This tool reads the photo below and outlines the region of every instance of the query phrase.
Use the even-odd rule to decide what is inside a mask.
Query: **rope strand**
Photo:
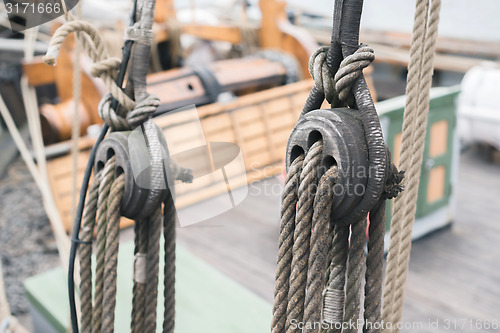
[[[318,179],[318,169],[321,159],[321,154],[323,146],[322,141],[317,141],[311,147],[306,155],[300,177],[300,182],[298,192],[298,197],[297,212],[295,224],[293,250],[290,280],[290,288],[288,298],[286,331],[291,332],[295,331],[291,325],[292,321],[301,322],[304,312],[304,301],[307,278],[307,266],[309,258],[310,238],[311,234],[313,211],[314,198],[316,191],[316,186]]]

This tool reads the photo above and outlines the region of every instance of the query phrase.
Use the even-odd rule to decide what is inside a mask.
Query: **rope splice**
[[[272,333],[295,332],[358,332],[361,306],[363,308],[363,332],[379,332],[378,325],[381,320],[381,299],[385,226],[385,200],[397,196],[402,189],[401,183],[403,176],[390,161],[390,153],[383,140],[379,119],[362,73],[374,58],[374,50],[364,45],[358,45],[359,25],[363,0],[336,0],[332,44],[328,47],[323,47],[313,54],[310,61],[310,71],[315,83],[287,145],[287,176],[282,202],[280,234],[272,328]],[[330,110],[320,109],[325,98],[332,106]],[[364,250],[367,245],[368,254],[365,259]],[[368,218],[370,225],[366,235]],[[363,292],[365,302],[361,302]]]

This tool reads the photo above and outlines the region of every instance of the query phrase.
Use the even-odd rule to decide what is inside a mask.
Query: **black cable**
[[[77,247],[80,242],[79,238],[79,234],[81,223],[84,206],[90,178],[98,145],[104,138],[109,128],[109,127],[106,123],[102,129],[97,140],[92,149],[90,155],[86,168],[82,185],[80,192],[80,198],[75,218],[70,252],[68,272],[68,286],[72,332],[79,333],[78,322],[75,299],[74,274],[74,270]]]
[[[91,151],[85,171],[80,193],[80,197],[76,213],[72,235],[68,271],[68,290],[70,307],[70,311],[72,331],[75,333],[79,332],[75,298],[74,270],[75,264],[77,247],[80,242],[79,234],[87,192],[98,146],[102,141],[108,131],[109,126],[105,123]],[[116,83],[119,87],[122,87],[131,52],[133,41],[129,40],[126,40],[122,51],[122,59]],[[137,2],[137,0],[135,0],[132,5],[130,17],[130,25],[135,24],[135,17]],[[118,101],[113,99],[111,107],[115,110],[118,106]]]

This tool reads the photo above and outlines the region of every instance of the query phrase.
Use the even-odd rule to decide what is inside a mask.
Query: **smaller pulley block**
[[[148,139],[141,127],[131,131],[120,131],[109,133],[99,146],[97,151],[95,163],[95,171],[96,173],[103,169],[107,161],[113,156],[115,156],[115,172],[118,174],[124,173],[125,177],[125,182],[123,198],[121,204],[121,214],[127,218],[136,220],[150,216],[153,212],[165,199],[167,194],[173,187],[169,183],[173,183],[170,167],[168,146],[161,129],[155,126],[161,149],[161,156],[151,157],[151,150],[148,144]],[[153,163],[161,163],[162,170],[160,179],[153,176],[152,167]]]
[[[287,171],[294,159],[308,151],[311,146],[318,140],[323,140],[322,156],[319,173],[320,178],[331,166],[336,165],[338,169],[338,177],[330,195],[338,197],[332,209],[332,221],[338,220],[346,216],[360,201],[366,190],[367,180],[370,174],[367,145],[361,121],[356,110],[347,108],[313,110],[302,116],[291,133],[287,146]]]

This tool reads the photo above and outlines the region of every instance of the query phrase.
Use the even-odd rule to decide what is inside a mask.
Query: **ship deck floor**
[[[471,149],[460,156],[458,183],[456,187],[457,194],[456,213],[452,226],[442,229],[414,242],[412,247],[403,320],[409,327],[402,332],[500,332],[500,330],[479,328],[500,318],[500,166],[486,161],[478,155],[478,151]],[[279,213],[281,182],[277,177],[249,184],[249,195],[240,205],[214,218],[192,226],[178,229],[178,241],[189,250],[233,279],[271,303],[272,299],[279,228]],[[188,210],[211,209],[205,205],[199,204],[187,208]]]

